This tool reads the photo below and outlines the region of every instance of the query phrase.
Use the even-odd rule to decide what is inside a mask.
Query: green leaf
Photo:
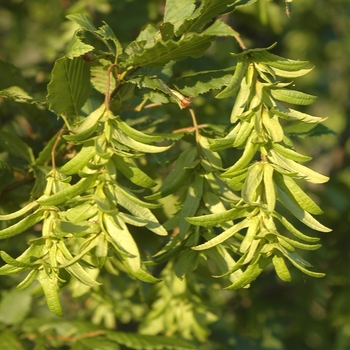
[[[74,36],[68,47],[66,55],[67,58],[72,59],[75,57],[79,57],[84,54],[94,50],[94,47],[90,45],[86,44],[81,40],[79,31],[77,31]]]
[[[313,183],[323,183],[328,181],[329,179],[328,177],[318,173],[292,160],[283,157],[271,149],[267,156],[271,163],[276,164],[293,174],[297,174],[301,178]]]
[[[228,86],[216,96],[216,98],[221,99],[232,97],[234,97],[240,86],[243,79],[246,74],[248,67],[249,63],[246,61],[241,61],[241,60],[237,63],[235,71]]]
[[[114,190],[117,196],[123,196],[125,200],[128,200],[140,206],[145,208],[156,209],[162,206],[159,204],[148,203],[141,200],[132,193],[131,191],[124,187],[120,185],[115,185],[114,188]]]
[[[275,208],[276,200],[276,194],[275,185],[273,180],[273,176],[274,170],[272,165],[268,163],[264,163],[263,174],[264,172],[264,179],[263,177],[265,196],[265,200],[267,205],[267,209],[271,212],[273,212]]]
[[[243,200],[247,203],[251,203],[255,202],[258,197],[259,194],[257,192],[258,188],[260,185],[263,179],[263,174],[264,176],[263,170],[264,166],[262,162],[256,162],[248,168],[248,172],[244,184],[242,191],[242,196]]]
[[[117,198],[118,204],[126,209],[135,216],[147,221],[146,227],[153,232],[157,234],[162,236],[166,236],[167,232],[160,224],[157,219],[154,215],[149,209],[137,204],[126,197],[120,192],[115,192]]]
[[[193,15],[186,20],[181,28],[181,33],[191,31],[197,30],[212,20],[216,16],[234,11],[238,7],[247,5],[252,4],[258,0],[238,0],[234,1],[230,0],[204,0],[198,8],[194,11]]]
[[[162,66],[171,61],[180,61],[190,56],[196,58],[200,57],[207,50],[214,38],[215,33],[211,34],[210,27],[200,34],[193,34],[178,41],[158,41],[151,47],[143,49],[140,53],[136,54],[126,62],[126,65],[133,66],[146,66],[155,67]]]
[[[167,150],[172,147],[172,145],[166,146],[156,146],[147,144],[137,141],[134,139],[123,133],[121,130],[115,129],[113,133],[113,135],[114,139],[122,144],[123,144],[133,150],[135,150],[144,153],[158,153],[163,152]]]
[[[290,148],[285,147],[280,144],[277,143],[273,143],[272,146],[274,150],[282,156],[289,159],[299,162],[306,162],[312,159],[312,157],[304,155],[301,154]]]
[[[180,27],[186,19],[190,18],[195,8],[195,0],[167,0],[166,3],[164,15],[164,22],[168,22],[173,24],[175,33],[177,32]]]
[[[319,123],[325,121],[328,117],[324,118],[312,116],[308,114],[300,112],[290,108],[286,108],[281,105],[282,104],[277,104],[277,108],[271,108],[270,111],[287,120],[296,121],[300,121],[306,123]]]
[[[294,90],[276,88],[270,90],[271,94],[272,97],[280,101],[287,102],[292,104],[301,105],[308,105],[313,103],[317,101],[317,97],[312,95],[307,94]]]
[[[21,343],[18,338],[18,335],[11,331],[7,330],[3,330],[0,334],[0,343],[2,347],[2,350],[25,350],[25,349]]]
[[[107,233],[122,252],[126,253],[126,256],[123,257],[123,261],[127,264],[128,269],[132,272],[136,272],[141,268],[141,264],[140,253],[134,239],[129,231],[127,227],[121,218],[114,218],[104,213],[103,220],[104,226]]]
[[[78,258],[77,259],[73,258],[73,257],[65,245],[63,241],[58,242],[58,248],[55,257],[60,265],[59,267],[64,266],[65,270],[80,282],[85,285],[91,287],[98,286],[101,284],[96,281],[91,277],[89,273],[85,271],[83,267],[77,262]]]
[[[39,205],[36,201],[32,201],[34,202],[31,202],[19,210],[10,214],[8,214],[0,215],[0,220],[10,220],[21,216],[25,214]]]
[[[286,193],[291,197],[293,197],[300,207],[310,213],[315,215],[319,215],[323,213],[323,212],[319,206],[300,188],[291,177],[276,173],[275,174],[275,181],[278,186]]]
[[[152,350],[156,349],[173,350],[195,350],[199,347],[191,343],[178,337],[172,337],[164,336],[156,335],[158,336],[145,335],[137,333],[126,332],[106,331],[106,337],[111,340],[115,341],[117,343],[133,349],[139,349]]]
[[[299,71],[306,66],[309,62],[307,61],[292,60],[279,56],[273,54],[265,50],[264,51],[254,52],[253,57],[254,61],[258,63],[262,62],[269,66],[285,71],[295,72]]]
[[[241,230],[247,227],[249,227],[249,219],[244,219],[244,220],[233,226],[227,230],[219,234],[219,235],[203,244],[193,247],[192,248],[192,249],[197,250],[203,250],[211,248],[227,240],[233,236],[235,234]]]
[[[184,239],[189,229],[191,224],[185,220],[186,217],[191,216],[195,214],[199,206],[200,202],[202,198],[203,188],[203,177],[197,173],[194,178],[194,182],[188,187],[188,191],[184,202],[181,209],[180,214],[179,234],[182,239]]]
[[[287,267],[283,258],[284,257],[282,257],[278,255],[274,255],[272,259],[272,262],[274,266],[276,273],[281,280],[286,282],[290,282],[291,280],[291,276],[289,271]]]
[[[259,147],[259,145],[249,140],[248,140],[243,152],[242,156],[238,159],[236,163],[230,167],[223,173],[222,172],[221,176],[226,178],[231,176],[239,170],[241,170],[245,168],[251,161],[255,155]]]
[[[267,266],[270,262],[269,259],[263,258],[262,256],[258,256],[257,260],[254,263],[250,264],[240,277],[232,284],[229,286],[224,288],[230,290],[234,289],[238,289],[246,287],[260,275],[261,273]]]
[[[278,193],[278,199],[294,216],[306,225],[315,230],[323,232],[329,232],[332,230],[325,226],[320,223],[310,215],[307,211],[303,210],[295,200],[286,193],[279,187],[277,187]]]
[[[0,90],[6,89],[12,87],[16,87],[20,88],[20,90],[24,91],[28,89],[28,86],[22,74],[20,69],[9,63],[0,60],[0,72],[1,76],[0,85]]]
[[[41,269],[39,272],[38,279],[43,289],[46,299],[47,304],[50,310],[54,315],[59,316],[63,316],[63,313],[59,298],[58,291],[59,290],[58,283],[58,277],[53,274],[48,275],[45,269]]]
[[[185,168],[191,166],[197,157],[197,148],[191,147],[182,152],[176,162],[175,166],[163,182],[160,188],[153,194],[145,197],[147,199],[153,200],[165,197],[172,193],[182,186],[188,179],[190,175],[191,171]]]
[[[81,178],[77,183],[49,196],[44,197],[44,196],[38,199],[38,203],[42,205],[51,206],[62,204],[68,200],[80,195],[86,191],[91,185],[95,183],[97,176],[93,175],[86,178]]]
[[[132,160],[128,158],[119,156],[114,154],[112,158],[116,166],[119,171],[124,174],[125,177],[135,184],[144,188],[152,188],[158,184],[146,174],[138,167],[134,164]]]
[[[258,216],[253,216],[255,217],[251,218],[249,226],[247,231],[242,242],[241,243],[239,250],[242,254],[243,253],[247,252],[251,245],[255,237],[259,231],[260,221],[260,217]]]
[[[299,256],[297,253],[293,252],[289,252],[284,248],[282,246],[278,245],[276,248],[280,251],[281,251],[284,256],[297,268],[304,273],[313,277],[320,278],[326,276],[324,275],[326,274],[322,273],[313,272],[305,268],[305,266],[309,267],[311,265]]]
[[[4,239],[12,237],[25,231],[39,222],[43,219],[44,215],[44,214],[43,210],[39,209],[33,213],[28,216],[17,223],[9,227],[2,230],[0,230],[0,239]]]
[[[153,135],[144,133],[130,126],[129,125],[118,118],[116,118],[115,121],[119,129],[123,131],[126,135],[139,142],[149,144],[149,143],[160,142],[164,140],[164,138],[160,135]],[[151,79],[154,80],[156,79]]]
[[[21,103],[25,103],[43,105],[45,104],[45,101],[40,100],[32,96],[26,91],[22,88],[18,86],[13,86],[6,88],[7,89],[0,90],[0,97],[7,98],[5,99],[13,100],[16,102]]]
[[[32,298],[30,294],[26,291],[20,291],[16,289],[12,289],[3,295],[0,304],[0,323],[11,326],[21,323],[27,317],[29,313],[31,308]],[[1,348],[4,349],[3,344],[2,344]]]
[[[27,161],[29,164],[34,162],[34,156],[31,148],[23,141],[17,136],[13,133],[6,132],[1,130],[0,133],[0,147],[4,151],[5,151],[14,156],[19,157]]]
[[[65,135],[63,136],[65,140],[72,141],[82,141],[86,139],[92,135],[99,125],[100,120],[104,114],[105,110],[105,105],[103,104],[98,108],[96,109],[92,112],[85,118],[83,120],[79,126],[74,132],[74,134],[70,135]]]
[[[78,153],[74,157],[60,168],[60,172],[61,172],[66,175],[70,175],[77,174],[79,170],[83,169],[90,161],[92,159],[93,159],[96,153],[94,141],[90,140],[90,141],[86,142]]]
[[[183,94],[187,96],[191,96],[195,97],[199,95],[207,92],[211,90],[219,89],[223,87],[228,85],[231,79],[233,68],[227,68],[225,69],[208,71],[204,71],[196,73],[190,75],[186,75],[171,81],[173,86],[179,91]]]
[[[276,212],[274,212],[273,215],[275,217],[282,223],[285,228],[289,231],[296,237],[307,242],[316,242],[320,240],[320,238],[316,237],[311,237],[304,234],[295,228],[285,217],[281,215]]]
[[[222,224],[231,220],[245,216],[245,214],[249,213],[246,208],[232,208],[232,209],[225,211],[217,213],[206,215],[199,216],[195,217],[187,217],[186,220],[193,225],[207,227],[218,226]]]
[[[98,30],[96,28],[94,25],[88,16],[87,16],[83,14],[72,14],[65,16],[69,19],[77,23],[82,29],[90,32],[94,32]]]
[[[90,73],[88,64],[80,58],[75,58],[71,60],[66,57],[64,57],[57,60],[52,71],[52,77],[48,87],[48,93],[47,98],[49,105],[49,109],[58,115],[64,114],[69,117],[75,117],[79,115],[80,110],[85,103],[89,95],[90,89]]]

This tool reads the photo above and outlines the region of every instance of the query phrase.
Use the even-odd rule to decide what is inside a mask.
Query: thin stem
[[[109,110],[110,104],[109,106],[110,101],[110,97],[109,93],[110,87],[110,77],[111,71],[115,66],[117,70],[117,76],[118,74],[118,65],[116,64],[111,64],[108,69],[107,72],[107,82],[105,98],[105,105],[107,110]],[[117,87],[121,85],[122,84],[118,84],[117,86],[112,93],[114,93]]]
[[[51,151],[52,167],[54,169],[56,168],[55,157],[55,152],[59,142],[61,139],[62,135],[65,131],[65,129],[61,129],[59,132],[56,140]]]
[[[240,36],[239,34],[237,35],[234,36],[234,37],[243,51],[246,50],[247,50],[247,48],[244,42]]]

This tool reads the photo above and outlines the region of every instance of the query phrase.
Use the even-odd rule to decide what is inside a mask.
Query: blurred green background
[[[233,334],[237,335],[236,342],[240,339],[251,339],[251,343],[241,349],[282,349],[291,350],[324,349],[345,350],[350,349],[350,285],[349,281],[350,219],[350,143],[348,139],[350,129],[350,0],[294,0],[291,18],[286,17],[284,0],[259,0],[252,6],[248,6],[224,18],[241,34],[249,48],[267,47],[277,41],[277,47],[271,52],[293,59],[307,60],[315,67],[311,73],[295,81],[298,90],[319,96],[318,102],[305,108],[306,113],[329,118],[324,124],[334,132],[319,136],[296,139],[297,149],[315,158],[308,166],[330,177],[330,181],[322,186],[308,186],[307,190],[323,209],[325,214],[319,220],[334,231],[321,236],[322,248],[304,257],[315,266],[315,270],[328,273],[324,279],[314,279],[303,275],[298,271],[292,271],[293,278],[291,283],[278,282],[273,272],[268,271],[252,284],[250,289],[228,294],[221,318],[212,328],[211,339],[228,338]],[[161,20],[165,1],[152,0],[0,0],[0,59],[20,68],[32,93],[44,97],[45,91],[55,59],[63,55],[75,29],[73,23],[64,19],[67,14],[78,12],[88,14],[98,27],[104,20],[112,27],[122,44],[126,44],[137,36],[140,30],[149,22],[157,23]],[[33,114],[7,101],[0,100],[0,127],[9,130],[16,130],[18,135],[34,146],[56,131],[58,123],[54,117],[39,110],[33,120]],[[205,69],[220,69],[234,64],[227,52],[239,52],[239,46],[231,39],[218,39],[200,60],[188,59],[175,66],[176,74]],[[232,103],[214,99],[210,93],[195,100],[195,106],[200,112],[199,122],[212,122],[228,119]],[[0,249],[9,249],[8,244],[14,244],[13,252],[20,252],[22,243],[15,244],[16,240],[10,242],[0,242]],[[12,282],[1,276],[0,289],[2,297],[8,288],[12,287]],[[2,204],[7,194],[2,193]]]

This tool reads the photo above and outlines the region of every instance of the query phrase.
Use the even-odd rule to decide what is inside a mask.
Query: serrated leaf
[[[98,30],[96,28],[88,16],[83,14],[71,14],[66,16],[69,19],[77,23],[82,29],[90,32],[94,32]]]
[[[64,114],[69,117],[75,117],[79,115],[80,110],[85,103],[89,95],[90,89],[90,73],[88,64],[80,58],[75,58],[71,60],[66,57],[64,57],[57,60],[52,71],[52,77],[48,87],[48,93],[47,98],[49,105],[49,109],[58,115]]]
[[[1,97],[21,103],[27,103],[31,104],[44,105],[45,101],[40,100],[32,96],[26,91],[22,88],[18,86],[12,86],[5,89],[0,90],[0,97]]]
[[[200,34],[193,34],[185,38],[178,41],[158,41],[151,47],[142,49],[140,53],[129,59],[126,64],[136,66],[138,65],[143,66],[148,66],[153,67],[162,66],[171,61],[180,61],[190,56],[196,58],[200,57],[208,48],[215,37],[210,32],[210,27]]]
[[[104,95],[106,92],[108,79],[107,74],[108,69],[111,64],[111,62],[107,60],[103,59],[99,59],[99,60],[92,63],[90,68],[91,72],[91,83],[96,90]],[[109,87],[110,91],[113,91],[116,86],[116,82],[115,79],[110,79],[109,82]]]
[[[83,42],[80,37],[79,32],[77,31],[74,36],[68,47],[66,55],[69,59],[73,59],[75,57],[80,57],[80,56],[93,50],[95,48],[94,47]]]
[[[238,0],[234,1],[230,0],[204,0],[200,5],[194,12],[193,15],[186,20],[180,29],[180,33],[192,31],[197,30],[209,22],[218,15],[228,13],[233,11],[237,8],[241,6],[245,6],[256,2],[256,0]]]
[[[272,97],[277,100],[290,103],[292,104],[301,105],[308,105],[313,103],[317,101],[317,97],[312,95],[306,94],[295,90],[281,89],[277,88],[275,89],[271,89],[270,92]]]
[[[122,47],[120,43],[112,29],[106,22],[102,22],[104,23],[103,26],[101,26],[97,32],[101,37],[103,39],[107,41],[110,40],[114,43],[115,49],[116,50],[112,50],[113,54],[117,57],[121,55],[123,51]]]
[[[167,0],[164,13],[164,22],[168,22],[174,25],[175,34],[179,28],[184,22],[184,21],[190,17],[195,9],[195,0]]]
[[[204,71],[197,73],[183,76],[172,81],[172,85],[179,91],[183,94],[187,96],[191,96],[195,97],[199,95],[207,92],[211,90],[220,89],[224,86],[228,85],[231,79],[233,68],[227,68],[220,70]]]

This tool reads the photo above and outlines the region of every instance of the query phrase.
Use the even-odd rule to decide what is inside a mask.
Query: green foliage
[[[27,113],[34,116],[34,110],[52,113],[63,123],[39,149],[21,139],[10,129],[0,130],[1,178],[9,177],[9,169],[33,179],[27,198],[15,198],[11,207],[2,207],[0,239],[8,239],[23,233],[29,233],[28,246],[19,251],[1,250],[0,255],[4,263],[0,268],[0,275],[16,276],[17,289],[9,292],[0,305],[0,320],[11,327],[20,323],[23,336],[37,343],[36,348],[70,348],[193,349],[206,341],[210,333],[210,325],[219,319],[204,301],[220,289],[237,290],[248,288],[259,275],[273,266],[279,279],[286,283],[292,280],[291,266],[312,277],[323,277],[324,273],[312,271],[312,265],[297,252],[319,249],[318,239],[299,230],[299,221],[305,228],[323,232],[332,231],[313,217],[324,212],[303,189],[305,182],[320,184],[329,181],[327,177],[302,164],[312,158],[296,151],[293,135],[305,132],[305,125],[316,125],[327,119],[293,109],[292,105],[307,106],[317,101],[315,96],[295,90],[292,79],[302,77],[311,71],[306,61],[288,59],[272,53],[275,47],[247,49],[240,36],[223,17],[254,4],[256,0],[206,0],[198,4],[193,0],[169,1],[165,5],[164,18],[157,26],[149,22],[132,42],[117,38],[111,26],[105,22],[98,28],[86,14],[76,13],[66,16],[76,30],[64,56],[57,59],[51,72],[46,95],[33,93],[18,69],[9,63],[1,62],[0,71],[4,77],[0,96],[31,108]],[[44,295],[51,314],[62,317],[68,311],[62,293],[67,293],[78,302],[89,298],[88,307],[92,322],[64,321],[26,318],[33,295]],[[198,59],[204,56],[214,41],[220,37],[238,41],[242,53],[226,53],[229,65],[183,73],[177,68],[189,58]],[[196,106],[196,98],[208,92],[232,111],[208,123],[199,124],[201,108]],[[151,306],[148,311],[134,303],[122,317],[115,308],[115,302],[125,303],[136,292],[141,293]],[[116,325],[115,317],[139,322],[139,333],[125,333],[112,330]],[[20,310],[15,308],[12,319],[6,319],[8,303],[15,304],[18,293],[23,293],[26,305]],[[13,331],[1,335],[5,344],[11,344],[16,339]],[[18,184],[14,176],[3,185],[5,189]],[[291,14],[291,1],[286,1],[286,13]],[[9,70],[18,77],[13,81],[9,75]],[[140,282],[155,283],[153,288]]]

